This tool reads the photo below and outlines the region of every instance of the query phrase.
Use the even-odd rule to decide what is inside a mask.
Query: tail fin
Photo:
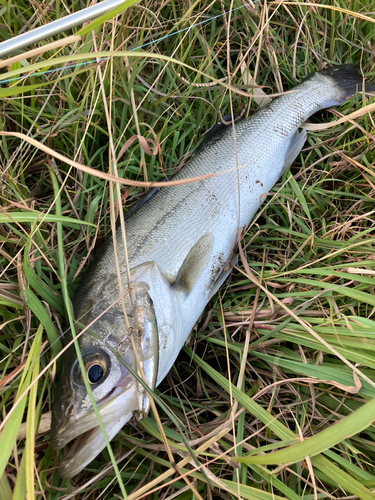
[[[343,97],[343,101],[348,99],[358,93],[360,97],[364,90],[365,95],[375,95],[375,85],[364,80],[355,65],[351,64],[347,64],[333,67],[319,71],[318,74],[333,79],[336,86],[344,93]]]

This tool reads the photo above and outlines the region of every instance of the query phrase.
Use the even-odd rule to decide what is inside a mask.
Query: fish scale
[[[345,65],[313,74],[290,92],[279,97],[249,118],[236,122],[233,127],[223,125],[215,130],[180,171],[174,177],[175,181],[214,173],[210,178],[161,189],[126,220],[126,236],[131,282],[142,283],[140,297],[145,297],[145,314],[137,301],[137,319],[129,296],[125,294],[124,301],[130,323],[138,331],[137,346],[142,363],[150,371],[144,376],[152,390],[166,375],[209,300],[230,273],[230,261],[238,240],[239,230],[248,225],[267,195],[301,150],[307,134],[298,129],[308,117],[321,109],[339,104],[362,89],[362,80],[353,66]],[[108,347],[106,343],[112,346],[134,370],[138,370],[120,302],[112,237],[109,238],[80,281],[73,299],[75,318],[85,325],[91,324],[91,328],[103,341],[85,333],[78,339],[88,379],[91,367],[95,366],[92,390],[109,438],[113,437],[138,409],[143,416],[149,410],[144,390]],[[72,441],[79,444],[79,451],[65,456],[59,470],[62,477],[73,477],[106,446],[94,413],[88,402],[88,397],[77,362],[75,351],[72,347],[65,352],[55,392],[52,423],[52,440],[55,450]],[[124,291],[128,290],[127,275],[120,227],[116,236]],[[155,352],[150,353],[143,339],[143,328]],[[366,83],[366,90],[375,91],[375,86]]]

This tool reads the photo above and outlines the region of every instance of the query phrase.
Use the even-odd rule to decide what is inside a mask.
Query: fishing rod
[[[124,3],[124,0],[105,0],[103,1],[62,18],[51,22],[43,26],[39,27],[0,43],[0,58],[13,52],[60,33],[98,17]]]

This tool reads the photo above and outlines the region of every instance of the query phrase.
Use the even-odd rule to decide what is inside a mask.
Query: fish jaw
[[[72,444],[59,466],[59,473],[62,478],[70,478],[77,474],[99,454],[106,446],[106,441],[99,424],[94,410],[92,410],[83,417],[75,420],[70,419],[66,421],[65,425],[59,428],[53,437],[52,445],[55,450],[59,450],[66,446],[69,442]],[[111,399],[102,405],[98,406],[98,410],[109,442],[130,419],[133,413],[138,407],[138,394],[135,380],[129,385],[116,395],[116,391],[111,395]],[[126,407],[128,413],[123,414]]]
[[[78,474],[87,465],[107,446],[102,431],[98,425],[77,439],[75,443],[59,466],[59,475],[64,479],[69,479]],[[132,416],[132,412],[111,421],[105,425],[108,441],[111,441],[124,425],[129,421]]]

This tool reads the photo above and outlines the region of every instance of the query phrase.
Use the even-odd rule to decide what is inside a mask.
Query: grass
[[[1,136],[0,241],[0,410],[5,429],[0,436],[0,499],[109,499],[123,497],[122,486],[131,500],[141,498],[247,498],[252,499],[375,498],[375,429],[372,425],[375,390],[375,314],[374,163],[374,124],[371,113],[326,130],[310,132],[302,153],[274,189],[242,239],[242,254],[232,275],[209,305],[167,378],[156,391],[163,404],[157,407],[166,437],[166,443],[153,415],[140,422],[130,421],[111,443],[120,473],[116,476],[107,450],[71,481],[60,479],[57,470],[59,456],[51,450],[48,426],[52,384],[58,366],[59,338],[67,328],[66,290],[71,297],[83,270],[111,230],[111,218],[117,218],[122,204],[127,211],[145,191],[144,187],[122,185],[111,206],[107,181],[58,160],[56,172],[43,146],[105,174],[114,155],[119,177],[137,181],[161,181],[181,167],[209,128],[223,115],[233,112],[253,113],[258,107],[248,86],[249,74],[269,94],[288,90],[300,79],[327,64],[354,63],[374,82],[374,5],[353,0],[314,4],[280,3],[188,3],[171,1],[163,3],[148,2],[130,6],[114,19],[100,20],[81,31],[82,40],[51,50],[47,41],[38,43],[47,51],[2,69],[2,79],[23,77],[0,86],[0,131],[22,133],[42,144],[39,148],[14,136]],[[66,14],[65,4],[58,1],[42,12],[36,4],[20,0],[13,4],[0,0],[0,38],[5,39]],[[62,67],[89,59],[89,53],[129,50],[161,38],[142,49],[143,55],[127,54],[69,69]],[[313,122],[326,122],[361,109],[365,104],[355,97],[340,108],[318,114]],[[179,465],[180,475],[172,468],[166,445]],[[71,1],[70,12],[84,8],[83,2]],[[141,140],[127,143],[134,135],[146,138],[150,152]],[[49,69],[53,72],[31,77],[27,74]],[[46,427],[36,434],[40,418]],[[188,446],[195,452],[195,461],[188,454]],[[205,24],[178,32],[207,20]]]

